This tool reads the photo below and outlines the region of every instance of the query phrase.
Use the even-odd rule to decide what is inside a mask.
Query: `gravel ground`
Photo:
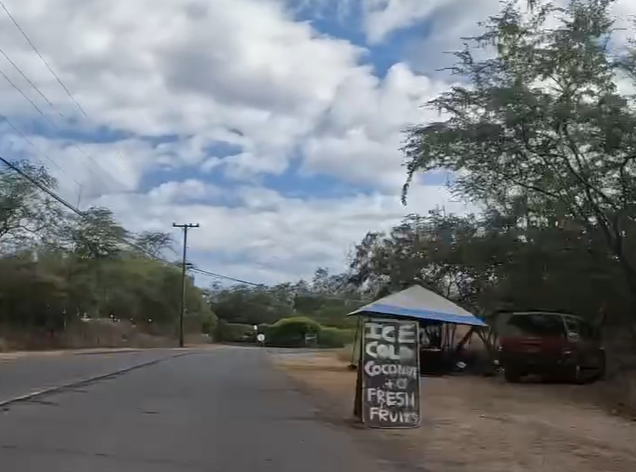
[[[501,380],[477,377],[422,378],[422,393],[423,423],[421,429],[405,431],[366,431],[368,436],[390,448],[416,466],[425,465],[431,472],[576,472],[633,472],[636,468],[636,422],[609,415],[603,410],[583,401],[586,386],[532,384],[508,385]],[[310,358],[276,357],[278,365],[314,394],[317,403],[334,418],[351,417],[356,374],[346,369],[347,363],[338,360],[331,354],[318,354]]]

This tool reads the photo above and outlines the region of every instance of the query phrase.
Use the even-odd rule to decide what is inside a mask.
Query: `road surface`
[[[174,351],[167,349],[154,349],[128,352],[115,352],[107,354],[88,354],[84,353],[56,355],[52,356],[36,353],[29,356],[12,359],[10,355],[6,357],[0,357],[0,403],[15,397],[80,381],[89,378],[106,374],[123,369],[171,356]]]
[[[67,389],[26,402],[11,404],[0,411],[0,470],[15,472],[182,472],[204,471],[209,472],[391,472],[395,470],[386,462],[370,457],[369,450],[346,430],[322,422],[306,399],[292,387],[285,376],[272,368],[263,349],[221,348],[188,353],[172,351],[102,356],[87,356],[81,361],[64,357],[45,359],[39,367],[36,359],[0,364],[0,386],[8,378],[28,379],[28,369],[36,376],[46,371],[47,384],[55,384],[54,373],[58,367],[66,380],[86,374],[92,367],[98,376],[110,367],[116,369],[153,359],[144,356],[161,356],[162,361],[74,389]],[[22,383],[32,389],[34,381]],[[6,398],[6,386],[1,389]]]

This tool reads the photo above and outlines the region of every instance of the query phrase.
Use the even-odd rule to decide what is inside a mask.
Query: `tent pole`
[[[358,363],[358,367],[356,373],[356,387],[354,403],[354,417],[358,418],[362,421],[362,385],[363,381],[362,376],[362,369],[360,365],[362,361],[363,353],[363,347],[362,336],[359,336]],[[359,325],[363,324],[362,316],[359,316]],[[355,353],[355,344],[353,350]]]
[[[354,337],[354,342],[352,348],[350,366],[350,368],[352,368],[356,365],[355,361],[355,357],[357,344],[359,340],[359,335],[362,317],[358,315],[358,318],[356,326],[356,331]]]

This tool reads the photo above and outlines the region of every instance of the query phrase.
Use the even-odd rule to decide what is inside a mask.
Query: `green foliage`
[[[635,83],[634,48],[621,57],[612,53],[613,22],[609,14],[612,0],[570,0],[564,8],[537,0],[529,13],[522,10],[518,2],[508,2],[498,15],[485,22],[482,35],[470,39],[464,50],[457,52],[452,72],[464,79],[429,103],[440,111],[445,120],[410,128],[405,148],[409,179],[403,193],[406,199],[409,181],[416,173],[439,169],[456,171],[455,193],[477,202],[486,210],[483,219],[446,218],[452,229],[442,254],[432,255],[430,237],[426,238],[425,262],[399,263],[399,274],[390,274],[395,279],[428,278],[429,261],[437,258],[433,269],[445,272],[444,282],[453,281],[452,295],[481,306],[486,295],[513,305],[569,306],[590,313],[611,302],[613,314],[621,313],[634,321],[636,286],[636,111],[634,97],[618,90],[616,78]],[[438,222],[433,233],[439,235],[444,222]],[[465,225],[472,236],[461,231],[458,225]],[[372,247],[377,241],[366,241]]]
[[[309,334],[315,335],[315,345],[319,347],[330,348],[341,348],[353,340],[354,334],[354,330],[350,329],[342,329],[334,327],[325,327],[312,318],[297,316],[298,317],[284,318],[265,328],[266,342],[268,345],[280,347],[302,347],[307,346],[306,337]]]
[[[221,319],[218,323],[216,330],[216,340],[223,342],[254,342],[254,332],[253,325],[237,323],[231,323],[225,320]]]
[[[128,245],[127,241],[140,243],[143,250],[155,255],[168,248],[171,238],[163,233],[131,234],[118,224],[110,210],[96,207],[88,209],[83,217],[63,211],[60,205],[26,179],[3,167],[0,172],[0,276],[0,326],[11,330],[61,332],[81,323],[82,318],[124,320],[144,329],[176,335],[181,295],[181,271],[174,266],[149,257]],[[186,283],[186,327],[197,332],[214,330],[216,318],[200,289],[189,277]],[[43,168],[36,168],[24,161],[15,165],[44,186],[54,190],[56,183]]]
[[[349,283],[345,274],[331,275],[326,269],[318,269],[311,283],[302,280],[294,284],[287,283],[269,287],[238,286],[225,289],[209,289],[206,295],[212,309],[220,318],[232,322],[254,325],[272,324],[281,319],[296,316],[301,313],[325,325],[346,328],[354,325],[355,321],[345,316],[363,304],[361,300],[363,294]]]
[[[347,329],[342,329],[331,327],[321,327],[321,328],[318,334],[318,346],[326,348],[343,348],[349,343],[353,342],[355,330]]]
[[[270,326],[266,333],[266,341],[268,345],[280,347],[301,347],[306,345],[305,340],[307,334],[312,333],[317,335],[321,329],[321,325],[314,320],[306,317],[283,318]]]

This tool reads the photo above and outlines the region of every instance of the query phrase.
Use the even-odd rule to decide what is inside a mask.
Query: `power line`
[[[193,266],[190,270],[193,272],[208,276],[214,278],[228,280],[242,284],[262,288],[268,287],[266,284],[248,281],[225,275],[201,269]],[[298,292],[297,296],[316,297],[334,300],[355,302],[358,303],[367,303],[368,301],[346,297],[316,293],[308,293]]]
[[[23,171],[13,163],[0,156],[0,161],[58,202],[78,215],[83,218],[88,217],[87,213],[82,211],[76,207]],[[173,227],[178,227],[183,229],[184,233],[184,244],[182,264],[183,278],[183,285],[181,315],[183,315],[185,308],[185,271],[188,266],[186,258],[187,252],[187,230],[193,228],[198,228],[199,224],[191,224],[179,225],[173,223]],[[264,288],[266,284],[252,282],[198,268],[193,266],[190,271],[219,279],[224,279],[247,285]],[[138,245],[122,238],[121,241],[131,247],[136,249],[148,257],[157,261],[172,265],[170,262],[150,254]],[[313,296],[322,298],[362,303],[366,301],[356,299],[318,294],[304,294],[300,293],[301,296]],[[180,316],[180,345],[182,342],[182,318]]]
[[[29,37],[9,11],[4,3],[0,0],[0,5],[5,12],[19,31],[39,57],[44,64],[60,85],[75,104],[84,116],[87,117],[87,114],[78,102],[73,96],[69,90],[59,77],[54,71],[38,50]]]
[[[63,173],[68,176],[69,176],[80,188],[82,184],[76,179],[67,174],[65,170],[60,166],[51,158],[49,157],[47,153],[39,151],[37,147],[30,138],[29,138],[19,129],[18,129],[10,119],[4,115],[0,114],[0,120],[3,120],[17,133],[29,144],[38,152],[41,152],[44,157]]]
[[[4,3],[0,0],[0,5],[5,12],[45,65],[49,71],[54,77],[84,116],[88,119],[88,115],[79,103],[74,97],[59,77],[53,70],[30,39],[29,37],[9,11]],[[61,117],[65,119],[65,117],[61,112],[46,96],[10,58],[1,48],[0,52],[27,81]],[[34,108],[41,114],[59,131],[59,127],[49,119],[35,103],[1,71],[0,72],[6,80],[23,95],[25,99],[29,101]],[[89,155],[75,143],[71,144],[94,164],[100,172],[104,169]],[[120,159],[125,160],[118,150],[115,150],[115,153]],[[106,182],[100,178],[102,184]]]
[[[21,75],[31,86],[51,107],[55,109],[58,114],[63,118],[65,118],[64,116],[47,97],[33,82],[22,70],[5,52],[1,47],[0,52],[5,58]]]
[[[199,273],[203,275],[206,275],[214,278],[227,280],[247,285],[258,287],[265,287],[265,284],[261,283],[252,282],[213,272],[197,268],[198,267],[192,267],[191,271]]]
[[[5,157],[0,156],[0,162],[2,162],[14,171],[30,182],[42,191],[44,192],[64,206],[72,211],[78,215],[82,217],[87,217],[86,213],[81,211],[81,210],[70,203],[35,179],[31,176],[24,172],[18,167],[14,164],[4,158]]]
[[[31,98],[26,95],[24,91],[17,86],[0,68],[0,75],[14,88],[34,107],[39,114],[43,116],[50,125],[54,127],[58,131],[62,131],[59,127],[49,116],[45,114],[42,110]],[[104,170],[96,161],[81,148],[77,144],[73,142],[71,145],[81,153],[94,164],[94,165],[100,172]],[[97,176],[99,180],[106,185],[106,182],[100,177],[98,172]]]
[[[45,117],[45,118],[52,126],[56,126],[54,122],[39,108],[37,104],[31,100],[31,98],[26,95],[1,69],[0,71],[0,75],[2,75],[6,81],[24,97],[41,115]]]

